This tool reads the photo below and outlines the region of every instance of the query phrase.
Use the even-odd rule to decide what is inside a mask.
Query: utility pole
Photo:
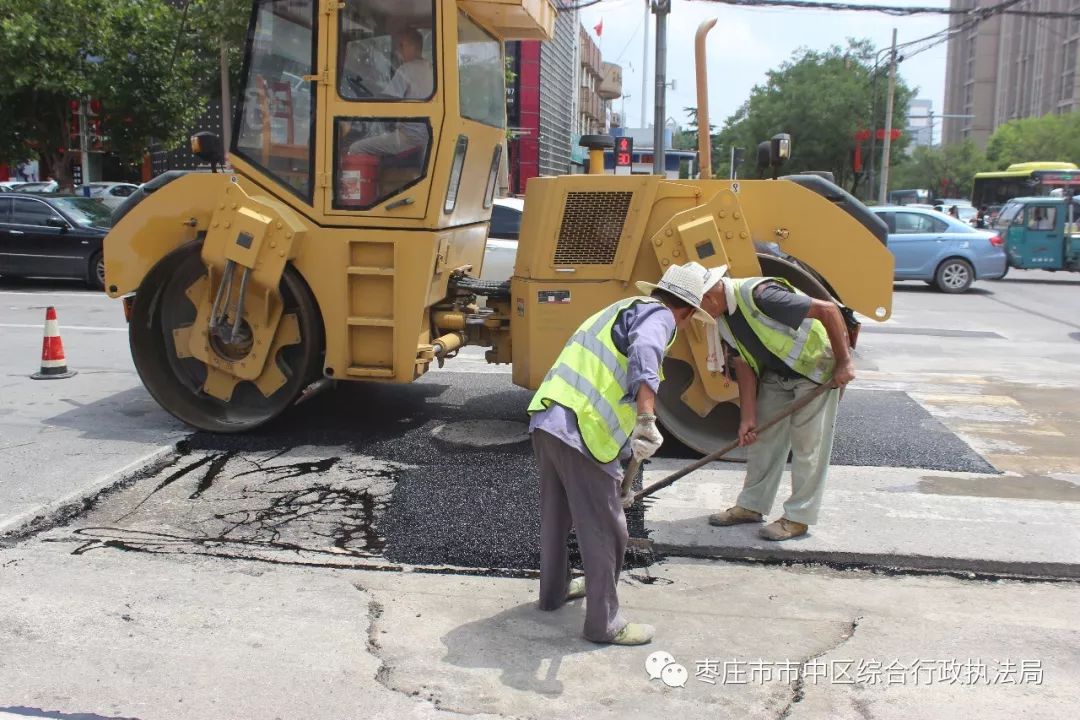
[[[220,69],[222,128],[222,146],[225,150],[226,155],[231,143],[231,99],[229,66],[226,43],[223,36],[220,43]],[[295,139],[289,138],[290,143]]]
[[[81,185],[86,186],[90,181],[89,137],[88,139],[89,124],[87,120],[88,106],[87,102],[85,98],[80,98],[79,103],[79,138],[81,161]]]
[[[897,59],[896,51],[897,39],[897,31],[894,27],[892,34],[892,42],[886,103],[886,110],[879,194],[878,200],[879,204],[885,204],[887,200],[887,190],[889,177],[892,123]]]
[[[671,0],[653,0],[653,11],[656,16],[656,64],[655,73],[654,124],[653,175],[666,175],[665,164],[664,136],[666,124],[666,117],[665,98],[667,85],[666,76],[666,22],[670,9]]]
[[[642,72],[641,99],[640,97],[641,111],[641,123],[640,127],[647,128],[646,106],[647,100],[647,78],[649,73],[648,50],[650,0],[644,0],[644,15],[642,27],[643,31],[643,49]]]

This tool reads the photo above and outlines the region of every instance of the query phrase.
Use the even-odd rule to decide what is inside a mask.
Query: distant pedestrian
[[[643,295],[621,299],[587,318],[570,338],[528,406],[533,445],[540,473],[540,610],[556,610],[569,599],[586,597],[585,637],[594,642],[638,646],[652,641],[654,627],[625,621],[621,613],[616,589],[629,536],[620,492],[624,474],[620,460],[651,458],[662,442],[654,412],[655,395],[662,377],[662,362],[675,337],[677,327],[685,326],[695,316],[711,325],[713,320],[701,307],[707,269],[694,262],[669,267],[658,284],[636,283]],[[567,541],[571,528],[575,528],[586,577],[571,580]]]
[[[948,214],[952,217],[956,219],[960,219],[959,211],[957,205],[951,205],[949,208]]]
[[[988,218],[988,209],[984,204],[978,211],[976,219],[976,227],[982,229],[987,228],[989,223]]]

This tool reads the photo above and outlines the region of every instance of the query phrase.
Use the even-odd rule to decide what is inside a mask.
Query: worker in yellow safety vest
[[[846,323],[835,303],[810,298],[781,278],[758,277],[731,279],[725,266],[709,270],[703,306],[717,319],[715,344],[720,347],[719,357],[731,356],[739,391],[740,421],[738,436],[740,446],[748,446],[747,475],[735,506],[710,516],[710,524],[724,526],[761,521],[771,510],[788,456],[792,455],[792,494],[785,502],[782,517],[760,529],[761,536],[770,540],[783,540],[805,534],[817,520],[831,454],[840,389],[855,377]],[[825,382],[836,386],[764,433],[756,433],[758,419],[772,417]]]
[[[617,585],[628,537],[622,501],[624,472],[619,460],[650,458],[663,442],[654,415],[654,400],[662,375],[662,361],[675,338],[676,329],[695,317],[710,324],[714,320],[700,308],[707,270],[698,263],[669,267],[658,284],[639,282],[636,287],[645,295],[617,301],[586,319],[570,338],[529,405],[530,430],[540,474],[541,544],[540,610],[555,610],[569,599],[586,597],[585,637],[594,642],[636,646],[650,641],[655,630],[649,625],[627,622],[619,612]],[[567,540],[572,526],[576,531],[585,577],[571,579]]]

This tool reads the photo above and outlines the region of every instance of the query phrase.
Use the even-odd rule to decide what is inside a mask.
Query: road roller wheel
[[[300,392],[321,373],[323,334],[320,316],[310,291],[296,270],[287,265],[279,286],[284,304],[283,315],[295,315],[301,341],[280,348],[267,362],[275,362],[286,379],[284,384],[267,397],[250,381],[239,381],[227,403],[203,391],[208,366],[196,358],[178,356],[173,331],[181,331],[195,322],[198,310],[185,291],[207,274],[200,256],[201,245],[194,243],[180,248],[163,258],[146,277],[135,296],[129,327],[130,346],[137,371],[149,392],[163,408],[182,421],[198,429],[222,433],[235,433],[250,430],[272,419],[292,404]]]
[[[683,403],[681,396],[694,380],[692,365],[675,358],[667,358],[664,363],[665,380],[660,386],[656,401],[657,416],[667,433],[689,448],[704,455],[711,453],[735,441],[740,417],[738,404],[731,402],[720,403],[704,419]],[[816,299],[830,300],[831,296],[813,272],[793,262],[772,255],[758,254],[763,277],[783,277],[804,293]],[[725,456],[727,460],[745,461],[746,451],[741,447]]]

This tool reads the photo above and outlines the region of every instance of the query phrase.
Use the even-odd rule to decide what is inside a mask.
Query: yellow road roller
[[[658,176],[605,174],[593,147],[595,174],[530,179],[514,273],[508,284],[479,281],[500,164],[506,162],[504,40],[551,38],[556,11],[547,0],[255,0],[226,172],[169,172],[149,182],[118,209],[105,244],[106,292],[125,301],[133,360],[148,391],[165,409],[194,428],[223,433],[248,431],[286,411],[305,394],[346,381],[409,383],[469,345],[485,346],[491,363],[511,363],[514,383],[535,389],[576,326],[599,307],[634,293],[634,280],[655,280],[670,263],[730,264],[734,276],[781,275],[812,296],[835,299],[854,325],[854,313],[884,321],[891,312],[892,259],[884,244],[885,228],[859,202],[822,177],[810,175],[763,180],[673,180]],[[702,325],[680,335],[667,363],[658,412],[671,434],[702,453],[726,443],[737,427],[736,386],[708,363],[709,341]],[[213,163],[224,160],[224,143],[211,134],[194,137],[193,150]]]

